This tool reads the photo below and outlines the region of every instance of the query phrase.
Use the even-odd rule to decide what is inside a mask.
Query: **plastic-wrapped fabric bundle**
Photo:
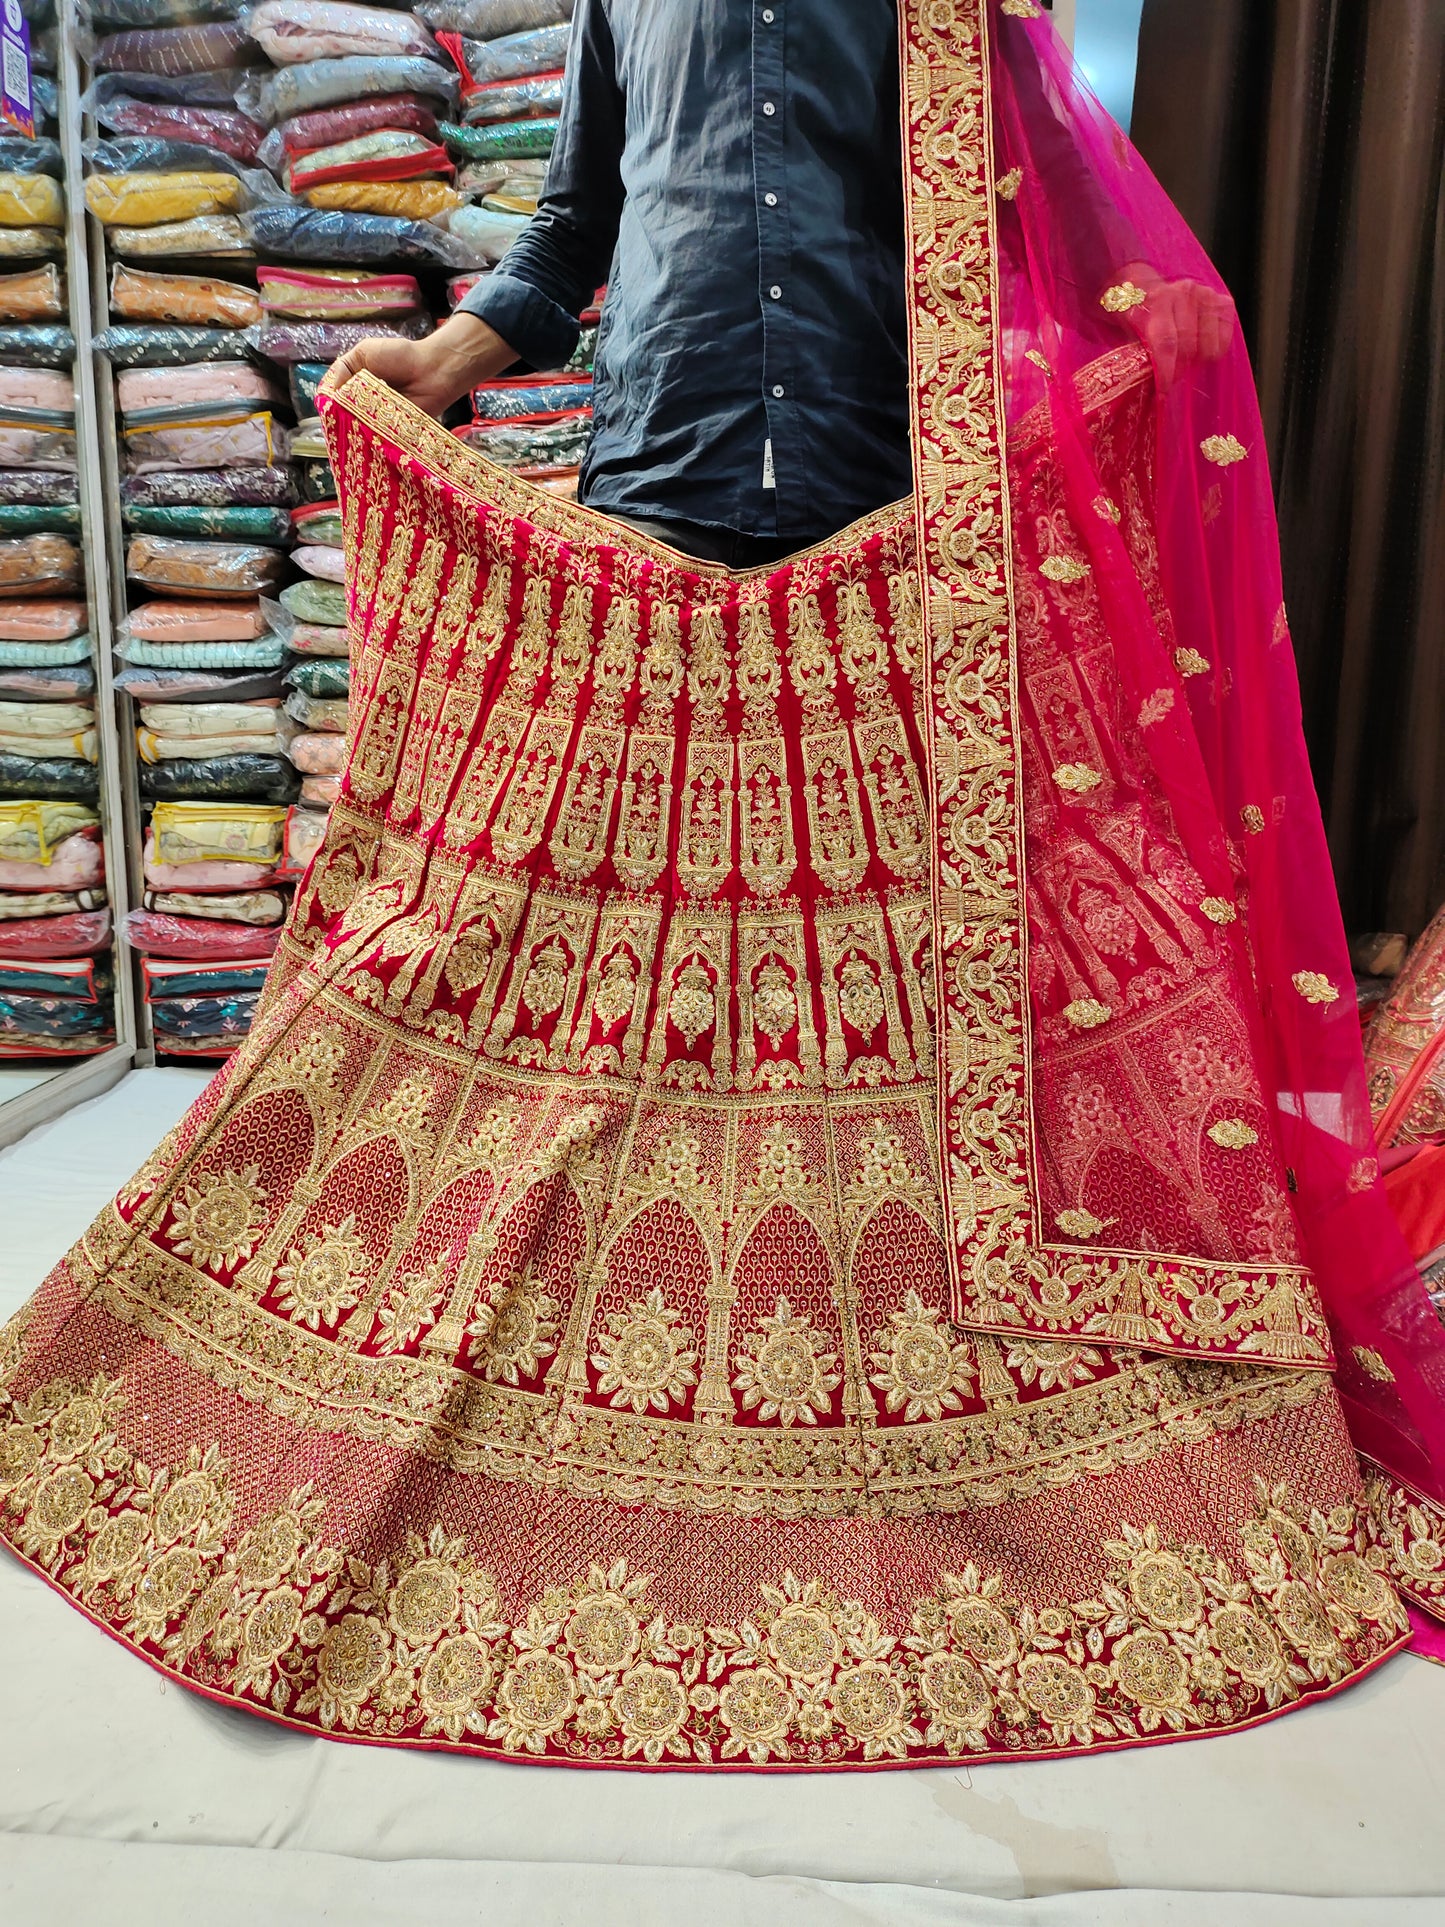
[[[168,766],[183,762],[204,774],[230,760],[246,763],[251,758],[284,760],[287,747],[295,734],[288,717],[274,717],[270,728],[265,735],[233,732],[207,737],[162,734],[147,728],[136,729],[136,741],[141,763],[145,766]],[[250,794],[244,783],[233,785],[226,793],[245,797]],[[175,705],[182,712],[188,705]]]
[[[152,815],[150,834],[154,844],[154,860],[165,867],[203,863],[233,863],[242,867],[275,863],[280,854],[285,811],[278,807],[238,804],[159,804]]]
[[[114,226],[107,231],[111,246],[117,255],[137,258],[172,257],[200,257],[216,255],[248,255],[251,250],[250,236],[241,219],[233,214],[216,213],[185,220],[163,222],[147,226]]]
[[[266,738],[276,735],[281,709],[280,702],[273,698],[255,702],[239,702],[224,700],[142,706],[140,714],[144,729],[181,738],[199,739],[228,734]]]
[[[286,460],[289,447],[288,432],[277,424],[270,411],[258,411],[239,421],[125,430],[124,438],[128,469],[137,474],[151,470],[222,469],[232,464],[242,467],[270,466]]]
[[[554,471],[579,467],[586,450],[591,430],[590,412],[541,423],[475,422],[458,431],[459,437],[471,448],[498,465],[528,471]]]
[[[373,58],[398,57],[438,58],[438,47],[427,29],[410,12],[390,11],[332,0],[265,0],[248,15],[249,33],[277,67],[352,56]]]
[[[288,898],[276,890],[252,889],[238,892],[219,891],[191,894],[182,890],[150,890],[145,893],[144,906],[148,912],[200,919],[214,919],[228,923],[242,923],[261,929],[278,924],[284,919]]]
[[[553,26],[571,20],[575,0],[418,0],[415,10],[419,18],[434,32],[454,32],[486,40]]]
[[[237,348],[235,328],[173,325],[114,325],[93,337],[93,348],[116,368],[178,366],[235,359]]]
[[[382,129],[293,157],[287,169],[287,180],[293,194],[330,183],[354,181],[377,182],[405,181],[430,175],[451,175],[453,167],[445,147],[421,134],[399,129]]]
[[[458,77],[437,61],[414,57],[351,56],[310,62],[281,69],[241,92],[239,100],[245,111],[254,111],[268,126],[328,107],[373,96],[411,93],[438,100],[449,108],[458,100]]]
[[[108,961],[97,963],[94,957],[56,957],[22,956],[11,951],[7,940],[0,950],[0,993],[66,998],[94,1005],[113,989],[113,974]]]
[[[154,838],[148,835],[144,849],[143,872],[147,884],[156,892],[189,894],[207,892],[248,893],[276,882],[276,862],[200,859],[166,863],[156,855]],[[237,805],[158,802],[154,808],[241,808]]]
[[[0,890],[75,891],[96,887],[104,880],[104,851],[98,819],[88,805],[41,797],[0,800]],[[12,812],[22,811],[29,819],[44,808],[72,810],[89,821],[87,826],[59,835],[53,843],[27,839],[34,846],[26,853],[26,837],[8,834]]]
[[[0,698],[7,700],[24,700],[44,702],[68,702],[93,694],[95,686],[94,670],[88,662],[73,665],[38,667],[10,667],[0,664]]]
[[[161,371],[133,370],[120,374],[115,385],[118,404],[128,421],[138,412],[232,403],[273,403],[279,399],[276,387],[268,375],[248,361],[238,360],[228,363],[181,367]],[[238,338],[238,353],[244,345]]]
[[[123,513],[139,508],[193,505],[199,507],[249,506],[262,507],[291,507],[297,500],[296,482],[289,468],[273,464],[242,466],[227,470],[157,471],[126,476],[121,483],[121,502]]]
[[[321,210],[357,212],[420,221],[432,221],[454,215],[467,206],[465,197],[445,182],[433,179],[384,182],[338,182],[306,190],[304,197],[308,205]]]
[[[98,768],[93,760],[69,757],[39,757],[0,749],[0,798],[53,798],[92,802],[98,797]]]
[[[324,733],[345,734],[349,726],[349,701],[347,695],[325,696],[310,694],[298,687],[285,699],[285,714],[302,726],[303,730]]]
[[[290,520],[292,528],[298,540],[308,545],[318,545],[340,550],[344,544],[344,530],[339,504],[331,502],[304,506],[291,512]]]
[[[347,738],[342,734],[318,731],[301,734],[292,739],[289,750],[290,759],[296,769],[307,775],[339,776],[344,769],[347,755]]]
[[[65,317],[68,311],[63,276],[54,264],[21,272],[0,276],[0,320],[23,322]]]
[[[174,668],[126,667],[115,678],[115,687],[139,701],[152,706],[211,699],[241,702],[281,694],[285,686],[281,674],[274,671],[244,671],[236,672]]]
[[[259,992],[264,984],[267,968],[266,959],[222,959],[198,961],[166,959],[145,959],[141,966],[147,1001],[203,995],[229,995],[234,993]]]
[[[78,505],[58,506],[0,503],[0,536],[16,536],[34,533],[79,533],[82,528],[82,519]]]
[[[255,291],[244,285],[210,277],[171,274],[115,264],[110,282],[110,305],[112,314],[126,319],[174,323],[206,328],[221,327],[241,329],[261,321],[262,307]]]
[[[198,24],[206,21],[235,19],[245,11],[246,0],[87,0],[87,9],[91,25],[96,29],[152,28]]]
[[[86,605],[83,601],[58,597],[31,598],[17,597],[0,604],[0,643],[35,644],[62,644],[80,652],[49,658],[54,662],[83,660],[89,655],[90,641],[84,632],[87,619]]]
[[[293,362],[289,368],[289,389],[292,408],[299,419],[319,418],[317,412],[317,394],[329,370],[329,362]]]
[[[59,144],[54,140],[13,135],[0,135],[0,170],[11,173],[45,175],[58,179],[63,178],[63,158]]]
[[[266,130],[264,126],[235,109],[153,102],[124,96],[95,105],[95,112],[102,125],[117,133],[183,141],[210,147],[242,163],[255,164]]]
[[[267,636],[248,641],[159,642],[124,634],[116,646],[116,654],[124,663],[138,667],[170,668],[275,670],[284,664],[286,648],[278,637]]]
[[[334,661],[349,658],[351,638],[348,629],[339,625],[302,622],[292,622],[285,634],[287,646],[294,652],[310,659]]]
[[[314,470],[323,467],[330,473],[329,466],[324,459],[326,447],[324,430],[319,417],[308,417],[298,422],[291,444],[293,457],[303,464],[300,474],[302,500],[307,501],[335,498],[336,491],[334,485],[320,493],[310,485]]]
[[[49,175],[0,171],[0,225],[15,228],[34,226],[60,227],[65,217],[64,197],[59,183]]]
[[[201,25],[120,31],[101,40],[95,48],[91,63],[96,72],[168,76],[189,76],[226,67],[245,57],[249,37],[245,25],[224,19]]]
[[[291,561],[308,575],[323,582],[345,583],[345,565],[343,552],[339,549],[324,545],[313,545],[303,543],[292,551]]]
[[[220,507],[188,506],[140,507],[125,511],[125,525],[136,533],[211,539],[233,542],[256,542],[279,545],[290,541],[291,513],[281,508],[250,506]]]
[[[260,304],[266,315],[305,321],[363,321],[391,319],[419,312],[424,306],[416,278],[408,274],[377,274],[355,269],[301,269],[262,265],[257,270]]]
[[[328,775],[305,775],[302,780],[299,802],[304,805],[322,808],[329,810],[340,798],[342,779],[340,774]]]
[[[345,627],[347,619],[346,595],[343,586],[312,579],[290,585],[283,590],[279,599],[282,607],[299,622]]]
[[[154,172],[107,175],[92,173],[85,181],[85,201],[90,212],[106,227],[153,227],[170,223],[187,223],[197,217],[235,212],[246,204],[248,198],[242,182],[234,174],[215,171],[163,173]],[[0,177],[0,207],[3,207],[3,177]]]
[[[232,927],[220,921],[143,909],[129,912],[120,927],[127,946],[144,956],[180,961],[200,961],[267,960],[273,954],[281,933],[279,927],[242,924]],[[7,939],[0,935],[0,947]]]
[[[256,187],[262,185],[258,173],[211,145],[153,136],[121,136],[114,139],[84,142],[83,153],[90,175],[122,176],[140,173],[228,172]]]
[[[299,494],[303,501],[318,501],[334,499],[337,491],[335,477],[328,460],[303,460],[297,459],[297,473]]]
[[[225,603],[160,597],[136,607],[120,625],[121,640],[133,637],[156,642],[243,641],[263,638],[269,631],[260,601]]]
[[[108,908],[88,911],[75,910],[59,914],[8,919],[0,924],[0,952],[9,958],[65,959],[102,954],[111,944],[111,915]]]
[[[153,1027],[159,1039],[187,1040],[197,1043],[225,1042],[232,1047],[247,1034],[253,1022],[260,992],[239,992],[224,996],[160,997],[149,1003]]]
[[[0,861],[43,867],[51,863],[61,845],[74,836],[83,834],[98,839],[100,832],[99,818],[93,810],[79,805],[44,802],[8,802],[0,807]]]
[[[147,587],[182,592],[188,595],[220,598],[253,597],[276,586],[285,570],[285,555],[274,548],[255,545],[194,541],[137,534],[128,545],[126,560],[127,577]]]
[[[417,94],[397,94],[369,98],[287,119],[274,130],[263,147],[263,156],[270,164],[273,142],[280,144],[273,170],[280,173],[282,155],[294,158],[322,148],[347,142],[378,130],[404,130],[432,138],[437,136],[436,101]]]
[[[73,381],[69,374],[54,370],[0,365],[0,411],[7,415],[14,410],[38,411],[48,416],[61,415],[73,422],[75,401]]]
[[[73,427],[40,428],[15,417],[15,411],[0,411],[0,459],[8,468],[25,467],[38,472],[77,473],[75,432]],[[52,516],[22,518],[12,533],[40,529],[55,532],[75,524],[75,518],[57,518]]]
[[[512,122],[541,117],[557,117],[561,110],[564,87],[564,74],[548,73],[515,80],[491,81],[464,95],[463,123],[468,126],[485,125],[497,122]]]
[[[58,1044],[84,1042],[98,1047],[113,1036],[113,1019],[108,1006],[65,997],[40,996],[6,992],[0,994],[0,1044],[11,1047],[21,1040],[27,1047],[47,1041]]]
[[[19,892],[0,892],[0,942],[9,926],[31,920],[66,918],[106,910],[105,891],[92,889],[63,891],[42,889]]]
[[[445,233],[424,223],[391,216],[319,209],[303,204],[277,204],[255,208],[243,218],[244,230],[257,250],[295,261],[356,265],[373,262],[412,261],[430,265],[456,263],[458,250]]]
[[[285,676],[286,685],[312,699],[345,699],[349,698],[351,674],[349,660],[321,660],[297,662]]]
[[[75,541],[53,534],[40,534],[26,537],[0,540],[0,598],[29,598],[42,590],[61,596],[80,586],[83,578],[80,551]]]
[[[139,771],[139,792],[144,801],[238,798],[288,804],[299,798],[301,783],[297,772],[283,753],[236,751],[196,758],[170,758],[142,762]]]
[[[68,326],[0,326],[0,360],[8,364],[32,367],[68,368],[73,364],[75,356],[74,336]]]
[[[566,60],[570,29],[565,23],[488,39],[479,39],[446,32],[440,38],[463,74],[463,98],[468,98],[474,88],[491,83],[561,72]]]
[[[298,807],[291,810],[286,826],[283,865],[284,874],[298,877],[304,874],[324,839],[328,820],[328,811]]]
[[[468,249],[474,259],[494,264],[500,260],[529,225],[529,216],[488,208],[481,208],[467,203],[447,216],[448,232]]]
[[[593,372],[598,338],[598,326],[584,324],[579,337],[578,346],[562,372],[566,373]]]
[[[272,319],[245,331],[246,344],[256,353],[284,366],[296,362],[331,362],[361,342],[379,336],[417,340],[431,333],[434,325],[427,314],[415,314],[396,319],[368,322],[303,321]]]
[[[590,376],[540,378],[532,377],[505,378],[488,383],[472,392],[474,413],[479,421],[498,422],[570,413],[590,406],[593,382]]]
[[[64,236],[62,228],[29,226],[19,227],[0,227],[0,257],[16,259],[31,259],[64,252]]]
[[[554,116],[472,126],[443,122],[439,129],[442,140],[452,153],[470,160],[488,161],[509,158],[547,158],[555,143],[559,122]]]
[[[78,482],[74,473],[55,470],[34,471],[27,468],[0,468],[0,505],[44,505],[54,507],[75,507],[78,503]]]
[[[548,161],[535,159],[510,159],[505,157],[497,160],[468,160],[459,170],[456,179],[458,191],[496,201],[516,211],[534,213],[545,178]],[[448,287],[448,296],[451,301],[452,289]]]
[[[82,702],[19,700],[0,700],[0,748],[13,753],[96,761],[95,715],[93,704]]]

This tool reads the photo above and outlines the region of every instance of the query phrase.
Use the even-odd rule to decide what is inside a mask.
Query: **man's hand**
[[[517,361],[516,353],[488,324],[469,314],[456,314],[432,335],[419,342],[382,336],[363,341],[333,364],[330,386],[337,391],[359,372],[369,372],[430,415],[437,417],[478,383],[492,378]]]
[[[1134,263],[1125,272],[1125,277],[1146,293],[1147,301],[1130,310],[1127,317],[1153,355],[1164,387],[1170,386],[1181,362],[1220,360],[1232,343],[1236,316],[1231,300],[1213,287],[1191,280],[1167,281],[1148,265]]]

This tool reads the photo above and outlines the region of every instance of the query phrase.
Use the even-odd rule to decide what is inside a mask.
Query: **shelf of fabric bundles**
[[[217,1061],[244,1038],[295,886],[321,841],[344,771],[350,676],[339,510],[315,399],[331,362],[367,335],[423,338],[504,255],[533,213],[556,130],[573,0],[422,0],[416,9],[313,0],[79,0],[84,91],[75,165],[86,205],[101,457],[99,483],[111,605],[106,686],[119,694],[115,766],[127,836],[128,910],[118,924],[136,997],[141,1054]],[[573,492],[589,428],[595,312],[568,370],[517,372],[480,390],[448,420],[489,457],[555,491]]]
[[[79,176],[78,69],[73,11],[55,17],[48,0],[29,0],[36,135],[0,133],[0,1101],[0,1143],[122,1075],[133,1056],[137,1027],[132,984],[115,963],[115,931],[128,906],[125,824],[108,649],[111,620],[103,493],[99,485],[100,425],[90,351],[91,299],[84,205],[66,184]]]

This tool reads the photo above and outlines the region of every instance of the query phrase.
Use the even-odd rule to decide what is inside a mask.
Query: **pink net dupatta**
[[[1197,1337],[1273,1297],[1260,1322],[1298,1326],[1284,1301],[1322,1306],[1356,1446],[1417,1495],[1445,1498],[1445,1339],[1381,1192],[1346,946],[1302,732],[1264,438],[1247,354],[1221,281],[1139,157],[1079,81],[1048,23],[1027,0],[995,0],[988,10],[998,341],[1010,453],[1017,709],[1014,748],[1023,791],[1035,1214],[1011,1250],[979,1261],[955,1164],[953,1189],[958,1315],[967,1320],[1095,1330],[1109,1245],[1135,1278],[1114,1300],[1112,1337],[1160,1342],[1159,1319]],[[946,99],[919,86],[911,92],[911,144],[937,167],[955,166]],[[945,1109],[955,1151],[967,1147],[967,1095],[945,1064]],[[962,734],[953,726],[935,630],[934,717],[945,757]],[[924,479],[950,433],[946,400],[920,422]],[[950,965],[946,779],[942,779],[944,1000]],[[948,300],[940,275],[919,304],[927,328]],[[927,44],[937,9],[920,9],[913,51]],[[1197,921],[1159,910],[1165,898],[1198,904]],[[1122,1329],[1116,1308],[1132,1294],[1138,1330]]]

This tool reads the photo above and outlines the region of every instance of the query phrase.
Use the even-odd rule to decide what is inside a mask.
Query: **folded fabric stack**
[[[111,971],[107,954],[111,947],[111,919],[106,897],[104,854],[98,813],[86,803],[62,800],[0,797],[0,1059],[73,1057],[103,1050],[114,1038]]]
[[[249,1031],[267,966],[279,936],[290,893],[277,888],[287,811],[280,805],[188,801],[157,803],[151,815],[144,852],[145,906],[126,917],[125,939],[142,957],[143,986],[159,1055],[216,1058],[232,1051]]]
[[[53,139],[0,138],[0,320],[0,1058],[71,1057],[102,1050],[113,1038],[111,931],[99,817],[95,680],[84,590],[75,430],[74,348],[62,272],[52,257],[64,252],[61,150]],[[54,70],[52,33],[46,28],[32,38],[34,64]]]

